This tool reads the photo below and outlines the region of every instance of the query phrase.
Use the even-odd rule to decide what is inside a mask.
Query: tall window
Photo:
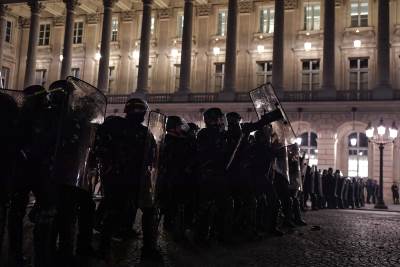
[[[353,132],[349,135],[348,140],[349,157],[348,162],[348,176],[353,177],[368,177],[368,139],[364,133]]]
[[[76,78],[80,78],[80,68],[72,68],[71,71],[71,76],[75,77]]]
[[[10,73],[10,69],[6,67],[2,67],[1,69],[0,76],[0,88],[9,88],[9,81]]]
[[[304,30],[312,31],[315,30],[319,30],[320,28],[320,4],[318,3],[311,3],[304,6]]]
[[[349,59],[350,68],[349,79],[349,89],[352,90],[368,90],[368,58],[353,58]]]
[[[41,46],[48,46],[50,42],[50,24],[41,24],[40,27],[39,32],[39,36],[38,45]]]
[[[258,61],[260,62],[256,62],[257,66],[257,73],[256,71],[257,79],[257,86],[259,86],[268,82],[271,82],[272,80],[272,61]]]
[[[368,0],[352,0],[350,6],[351,4],[351,27],[364,27],[368,26]]]
[[[110,66],[109,69],[109,88],[108,86],[109,92],[110,92],[116,88],[114,88],[115,82],[115,68],[114,66]]]
[[[178,38],[182,38],[183,32],[184,17],[183,14],[178,14],[177,21],[177,36]]]
[[[259,32],[264,33],[273,33],[274,31],[274,9],[272,8],[264,8],[260,10],[260,25]]]
[[[302,90],[305,91],[311,91],[316,90],[319,88],[320,84],[319,80],[320,66],[320,60],[318,59],[313,59],[311,60],[303,60],[302,63]]]
[[[221,91],[223,87],[224,77],[224,63],[215,63],[215,88],[216,92],[217,92]]]
[[[178,91],[179,87],[180,79],[180,64],[175,64],[174,67],[175,74],[174,87],[175,91]]]
[[[37,69],[36,71],[35,80],[36,84],[45,87],[47,78],[47,70],[45,69]]]
[[[5,42],[10,43],[12,42],[12,34],[13,26],[12,22],[7,20],[6,23],[5,41]]]
[[[218,12],[217,33],[217,35],[220,36],[224,36],[226,35],[227,23],[227,12],[226,10],[222,10]]]
[[[317,151],[318,153],[317,146],[317,134],[314,132],[306,132],[300,135],[302,141],[301,142],[300,147],[301,153],[305,153],[308,155],[309,161],[309,165],[318,165],[318,160]]]
[[[81,44],[83,40],[83,22],[76,22],[75,21],[74,26],[73,43],[76,44]]]
[[[155,31],[155,18],[153,15],[151,18],[151,27],[150,28],[152,36],[153,35]]]
[[[112,30],[111,41],[113,42],[117,42],[118,38],[119,23],[118,18],[113,18],[112,21]]]

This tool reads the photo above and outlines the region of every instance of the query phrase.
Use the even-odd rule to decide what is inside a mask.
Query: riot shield
[[[56,182],[62,185],[75,186],[86,190],[90,190],[94,187],[89,170],[91,164],[90,155],[95,138],[95,134],[99,124],[103,123],[105,117],[107,101],[105,95],[93,86],[81,80],[74,77],[67,77],[66,88],[53,88],[49,93],[50,97],[62,90],[66,90],[67,94],[66,99],[66,103],[59,112],[59,120],[57,133],[58,133],[54,159],[54,166],[53,175]]]
[[[273,131],[273,135],[276,139],[275,142],[281,146],[279,149],[277,146],[278,155],[275,162],[275,170],[284,175],[290,183],[288,160],[288,155],[287,146],[295,143],[296,137],[293,130],[289,120],[271,84],[267,83],[253,90],[249,93],[255,109],[255,110],[260,120],[264,114],[271,112],[275,110],[280,110],[282,114],[283,119],[271,123]]]
[[[151,207],[155,204],[157,180],[160,172],[161,164],[161,154],[163,149],[165,136],[166,132],[166,124],[167,116],[159,112],[155,111],[151,111],[148,116],[147,123],[148,133],[145,141],[144,152],[144,158],[141,178],[140,182],[139,199],[139,207]]]
[[[1,94],[5,94],[9,96],[15,101],[19,108],[20,107],[23,105],[24,101],[24,97],[23,92],[18,90],[2,89],[0,87],[0,92]]]
[[[271,84],[267,83],[251,91],[250,92],[250,97],[253,103],[254,107],[259,119],[265,114],[273,111],[278,109],[282,112],[283,119],[271,123],[273,130],[277,137],[280,144],[287,146],[295,143],[296,137],[289,120]]]
[[[293,144],[288,147],[288,154],[289,168],[289,172],[290,184],[292,188],[301,191],[303,191],[302,186],[303,188],[302,175],[301,171],[300,160],[299,149],[297,144]]]

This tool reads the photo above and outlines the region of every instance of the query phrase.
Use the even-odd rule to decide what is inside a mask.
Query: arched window
[[[304,151],[309,158],[309,164],[310,166],[314,165],[318,165],[318,161],[317,152],[318,154],[317,145],[317,134],[314,132],[306,132],[300,135],[301,140],[300,149],[302,154]]]
[[[368,177],[368,139],[364,133],[354,132],[348,136],[348,149],[349,153],[348,164],[348,176],[355,177]]]

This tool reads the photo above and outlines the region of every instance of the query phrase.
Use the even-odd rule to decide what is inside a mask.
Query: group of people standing
[[[243,123],[240,115],[235,112],[223,113],[220,108],[209,108],[203,114],[205,126],[202,130],[194,123],[188,123],[180,116],[167,116],[150,110],[146,101],[138,98],[128,99],[124,110],[125,116],[105,116],[104,95],[85,84],[67,79],[53,83],[48,90],[40,86],[32,86],[24,89],[20,106],[14,93],[0,92],[0,123],[5,126],[0,133],[2,170],[0,180],[0,243],[3,239],[7,220],[9,266],[24,266],[23,244],[24,240],[24,219],[31,192],[36,201],[28,216],[33,224],[34,267],[63,266],[89,266],[90,258],[95,256],[109,261],[112,253],[111,245],[113,237],[131,238],[136,236],[134,225],[140,209],[143,244],[141,252],[143,258],[160,259],[157,242],[160,226],[177,241],[191,242],[200,246],[208,246],[214,242],[230,243],[239,240],[256,240],[268,235],[284,235],[282,228],[306,225],[300,214],[310,198],[313,208],[344,208],[364,205],[364,183],[362,179],[346,178],[331,169],[322,172],[315,167],[310,167],[296,144],[288,145],[276,129],[285,118],[282,109],[265,110],[258,121]],[[97,204],[93,199],[93,189],[100,181],[102,200]],[[93,228],[100,232],[99,248],[93,248]]]

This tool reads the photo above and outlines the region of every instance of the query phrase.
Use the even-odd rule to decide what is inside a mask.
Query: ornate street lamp
[[[385,209],[389,208],[385,205],[383,197],[383,152],[385,145],[394,142],[398,135],[398,130],[394,121],[393,122],[391,127],[389,127],[389,134],[387,134],[386,128],[383,123],[383,119],[381,118],[379,126],[375,129],[377,129],[377,134],[375,134],[375,130],[373,126],[369,122],[366,132],[366,136],[368,137],[369,141],[375,144],[379,145],[380,155],[379,189],[379,193],[378,200],[374,207],[378,209]]]

